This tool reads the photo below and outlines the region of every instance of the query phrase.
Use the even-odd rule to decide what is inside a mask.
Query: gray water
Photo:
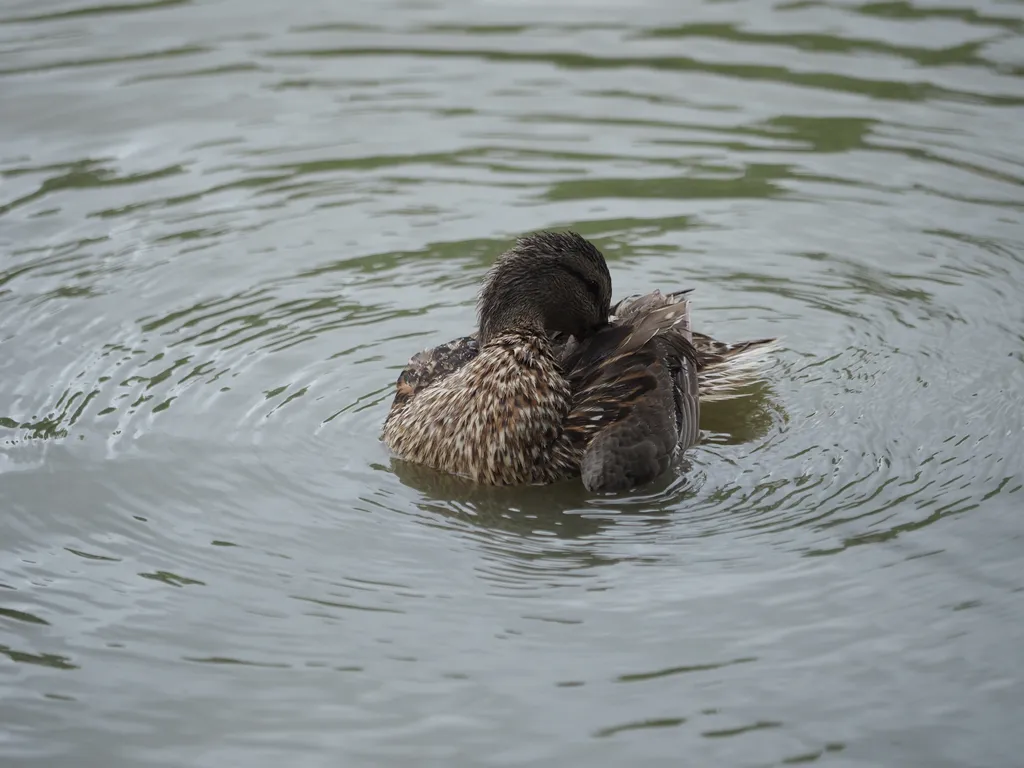
[[[1024,752],[1024,407],[1024,4],[992,0],[739,2],[438,0],[418,2],[171,0],[93,5],[65,0],[7,0],[0,12],[0,756],[3,766],[779,766],[1020,766]],[[692,285],[696,329],[730,340],[778,334],[784,342],[749,399],[704,409],[704,440],[669,477],[623,497],[592,497],[574,482],[543,489],[473,490],[392,461],[377,438],[397,373],[412,353],[468,331],[480,276],[517,233],[546,227],[579,229],[607,254],[617,294]]]

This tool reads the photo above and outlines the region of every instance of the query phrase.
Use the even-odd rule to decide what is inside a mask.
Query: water
[[[20,0],[0,10],[0,692],[0,763],[13,766],[645,765],[1012,766],[1020,762],[1024,700],[1024,409],[1024,77],[1024,6],[1015,2],[511,2],[306,2],[162,0],[101,5]],[[748,402],[704,409],[705,441],[677,473],[623,498],[591,498],[574,482],[547,489],[473,490],[392,462],[377,439],[396,373],[412,353],[466,332],[482,272],[518,232],[572,225],[608,255],[617,294],[694,285],[695,326],[724,340],[780,334],[785,342]]]

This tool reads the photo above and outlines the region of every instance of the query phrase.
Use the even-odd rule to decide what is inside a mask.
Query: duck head
[[[539,232],[519,238],[511,249],[501,255],[487,276],[478,302],[479,338],[481,346],[498,334],[511,330],[553,334],[561,333],[581,339],[607,324],[612,290],[610,275],[604,257],[596,247],[578,234],[571,232]]]

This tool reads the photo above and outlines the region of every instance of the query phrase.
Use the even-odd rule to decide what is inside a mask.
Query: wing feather
[[[658,307],[653,301],[644,307],[648,312],[629,315],[633,321],[622,320],[569,349],[562,362],[574,394],[573,405],[565,424],[565,435],[582,452],[581,471],[585,485],[592,490],[616,491],[639,485],[664,472],[677,448],[695,443],[698,433],[699,408],[696,355],[692,347],[688,304],[684,298]]]

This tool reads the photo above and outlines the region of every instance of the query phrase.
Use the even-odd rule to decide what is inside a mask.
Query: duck
[[[740,396],[776,339],[766,338],[729,345],[691,330],[689,289],[629,296],[612,305],[612,283],[605,257],[595,245],[575,232],[540,231],[519,237],[511,248],[500,255],[486,275],[477,302],[477,331],[413,355],[398,377],[380,438],[396,458],[487,485],[548,484],[579,477],[588,492],[619,493],[644,485],[667,471],[676,455],[699,442],[700,403]]]

